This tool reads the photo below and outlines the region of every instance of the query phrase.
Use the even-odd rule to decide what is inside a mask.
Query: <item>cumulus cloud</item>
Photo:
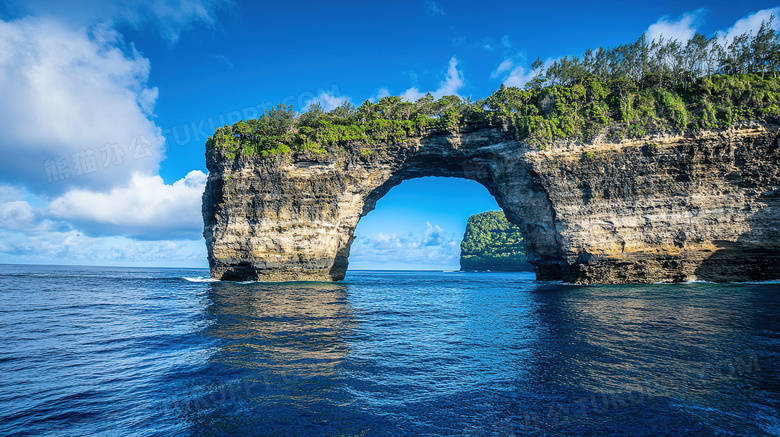
[[[326,111],[330,111],[346,103],[352,103],[351,98],[330,93],[326,91],[322,91],[320,94],[313,98],[306,101],[303,106],[302,111],[306,111],[313,105],[318,104]]]
[[[169,187],[160,181],[139,181],[137,185],[146,187],[147,195],[118,190],[99,200],[107,203],[98,206],[106,209],[106,216],[98,219],[127,224],[127,228],[115,229],[107,235],[95,235],[91,231],[102,225],[89,220],[80,225],[78,220],[69,220],[68,216],[95,215],[96,208],[85,205],[72,205],[73,196],[66,196],[47,205],[43,200],[32,195],[23,188],[5,185],[0,186],[0,263],[51,263],[88,264],[98,261],[103,265],[199,266],[205,267],[205,246],[200,238],[192,238],[201,232],[199,197],[206,176],[200,172],[191,172],[187,177]],[[156,189],[170,205],[153,204],[134,205],[133,200],[147,202],[148,192]],[[127,234],[126,229],[137,232],[141,239],[118,234]],[[117,196],[128,195],[132,199],[124,204]],[[153,210],[151,214],[143,214],[144,208]],[[64,220],[56,215],[63,211]],[[98,195],[95,193],[86,193],[86,197]],[[181,224],[171,224],[177,220],[176,215]],[[142,237],[156,237],[153,241]],[[88,202],[96,200],[87,198]]]
[[[13,229],[13,230],[24,229],[28,229],[34,226],[36,219],[36,215],[32,206],[25,200],[26,195],[24,190],[10,186],[0,186],[0,228]]]
[[[168,187],[160,181],[146,182],[149,190],[158,190],[171,204],[167,208],[159,204],[148,207],[161,212],[159,216],[134,216],[140,206],[128,206],[123,210],[115,210],[116,205],[121,203],[115,196],[128,193],[120,192],[100,200],[108,203],[97,207],[107,208],[107,220],[130,223],[128,229],[137,231],[142,236],[156,237],[155,241],[129,237],[115,234],[126,234],[125,229],[114,229],[113,235],[95,235],[91,232],[98,223],[87,221],[81,226],[77,220],[61,219],[51,209],[62,208],[67,212],[72,197],[66,197],[49,205],[44,200],[33,195],[23,188],[5,185],[0,186],[0,263],[52,263],[89,264],[97,261],[104,265],[205,266],[205,246],[200,238],[192,238],[201,231],[199,202],[193,200],[200,195],[205,175],[199,172],[192,172],[188,177]],[[70,212],[94,215],[96,209],[83,205]],[[181,225],[171,225],[177,210]],[[181,196],[185,199],[171,199],[171,195]],[[134,198],[144,201],[143,196],[136,194]],[[158,218],[169,222],[155,224]],[[121,218],[122,213],[129,217]]]
[[[505,60],[501,62],[494,72],[491,73],[491,77],[494,78],[509,70],[514,66],[514,62],[510,59],[505,59]]]
[[[369,97],[367,100],[372,103],[376,103],[379,100],[385,97],[392,96],[388,88],[379,88],[374,96]]]
[[[207,177],[203,172],[196,170],[170,185],[165,184],[161,177],[136,174],[127,185],[113,188],[110,192],[93,191],[78,189],[70,191],[50,203],[49,211],[53,217],[67,220],[82,229],[91,230],[98,234],[123,235],[146,239],[175,238],[198,238],[202,231],[201,200]]]
[[[91,37],[83,30],[74,30],[53,19],[29,17],[11,22],[0,21],[0,117],[3,121],[3,135],[0,146],[4,159],[0,161],[0,182],[22,184],[40,192],[61,192],[73,186],[105,187],[128,180],[133,173],[155,174],[163,152],[163,140],[154,134],[156,127],[150,117],[157,95],[157,89],[148,87],[149,61],[129,46],[124,46],[119,35],[109,28],[95,28]]]
[[[697,10],[684,13],[678,19],[674,20],[664,16],[646,30],[646,34],[648,41],[659,40],[662,35],[665,40],[677,40],[684,43],[694,36],[706,11],[702,8]],[[733,26],[724,31],[718,31],[723,43],[728,44],[737,36],[747,33],[756,33],[760,27],[762,22],[768,22],[772,16],[777,17],[780,13],[780,7],[761,10],[751,13],[737,20]],[[780,29],[780,22],[776,18],[772,24],[775,30]]]
[[[662,36],[667,41],[672,40],[676,40],[684,43],[693,37],[699,24],[705,12],[704,8],[684,13],[678,19],[674,20],[667,16],[663,17],[653,24],[649,26],[646,32],[647,41],[659,41]]]
[[[44,232],[71,229],[68,225],[51,219],[45,212],[46,200],[38,198],[21,186],[0,185],[0,230],[4,230],[31,232]]]
[[[755,34],[759,29],[762,22],[768,22],[773,15],[775,18],[772,24],[774,29],[776,30],[780,29],[780,20],[777,18],[780,17],[780,7],[775,7],[777,8],[765,9],[749,14],[735,22],[733,26],[724,32],[723,35],[727,43],[732,41],[734,37],[747,33],[751,33]]]
[[[11,201],[20,200],[25,198],[26,194],[25,190],[23,188],[7,185],[0,185],[0,204]]]
[[[521,88],[525,86],[529,82],[533,79],[534,73],[531,69],[527,69],[521,66],[516,66],[518,67],[513,68],[509,74],[503,82],[504,85],[509,86]]]
[[[4,17],[16,17],[0,22],[0,118],[3,122],[0,172],[0,262],[91,262],[130,264],[140,260],[155,265],[186,264],[205,259],[201,234],[200,199],[207,175],[195,170],[170,186],[158,175],[159,163],[164,157],[164,141],[153,119],[158,90],[148,84],[151,63],[115,30],[118,23],[153,27],[172,45],[187,27],[197,22],[212,24],[214,9],[223,2],[211,0],[112,0],[75,0],[70,2],[31,0],[9,4]]]
[[[522,88],[534,78],[534,71],[530,68],[524,66],[525,60],[525,56],[522,52],[515,56],[503,60],[491,74],[491,78],[503,78],[502,83],[507,86]],[[547,68],[560,58],[549,58],[544,62],[543,67]]]
[[[28,229],[35,219],[35,214],[33,208],[27,201],[20,200],[3,203],[0,207],[0,226],[9,229]]]
[[[457,58],[453,56],[448,63],[447,73],[445,79],[441,81],[438,88],[434,91],[430,91],[433,96],[437,99],[443,96],[450,95],[458,95],[458,91],[463,87],[464,83],[463,73],[458,68],[458,62]],[[400,95],[410,101],[415,101],[427,94],[427,92],[421,92],[417,87],[413,87],[406,90],[406,91]]]
[[[414,102],[426,95],[426,93],[420,92],[417,87],[413,87],[408,89],[401,94],[401,97],[411,102]]]
[[[204,243],[199,240],[178,240],[174,239],[153,241],[138,240],[120,236],[90,237],[79,230],[34,232],[18,232],[0,229],[0,263],[49,263],[56,259],[59,263],[76,264],[89,264],[99,261],[101,265],[127,265],[185,267],[206,267],[206,252]]]
[[[436,225],[432,225],[430,222],[426,222],[427,228],[424,234],[422,245],[427,246],[441,246],[451,241],[440,226]]]
[[[407,235],[389,234],[382,233],[366,235],[358,235],[351,249],[350,262],[359,268],[377,268],[377,260],[398,268],[457,268],[460,252],[459,240],[452,234],[445,231],[439,226],[426,221],[426,230],[420,234],[411,233]]]

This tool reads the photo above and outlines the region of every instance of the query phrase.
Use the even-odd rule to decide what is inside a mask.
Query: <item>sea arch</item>
[[[218,150],[209,159],[210,179],[204,198],[205,231],[212,277],[228,280],[342,280],[347,271],[349,254],[358,221],[375,208],[377,201],[404,180],[430,176],[462,178],[476,181],[485,187],[512,222],[519,226],[525,237],[529,262],[537,267],[537,277],[544,279],[560,279],[563,258],[555,228],[555,212],[542,184],[526,161],[512,133],[496,127],[483,127],[459,132],[431,135],[401,143],[324,155],[310,153],[276,156],[264,159],[252,157],[231,161],[218,158]],[[220,162],[230,162],[230,167],[219,167]]]
[[[734,281],[777,279],[780,275],[780,196],[775,195],[780,184],[780,125],[769,123],[682,135],[664,135],[615,143],[563,144],[540,151],[517,141],[513,130],[504,126],[471,125],[454,132],[434,133],[370,147],[352,143],[324,155],[309,151],[261,156],[233,155],[224,149],[210,148],[206,154],[209,177],[203,197],[204,234],[212,277],[225,280],[287,281],[344,279],[356,225],[390,189],[407,179],[429,176],[466,178],[484,185],[512,223],[519,227],[525,238],[528,262],[533,265],[538,279],[588,283],[612,283],[705,280]]]

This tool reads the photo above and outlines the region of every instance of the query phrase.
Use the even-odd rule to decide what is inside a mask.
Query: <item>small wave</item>
[[[780,284],[780,280],[752,281],[733,281],[721,282],[702,280],[692,280],[681,282],[665,281],[655,282],[651,283],[655,285],[694,284],[722,285],[775,285]]]
[[[200,277],[181,277],[185,280],[191,282],[203,283],[207,283],[224,282],[217,279],[207,277],[203,277],[199,276]],[[254,284],[258,282],[256,281],[248,280],[250,281],[245,281],[237,282],[227,281],[232,283],[241,285]]]
[[[184,280],[191,282],[207,283],[214,282],[221,282],[217,279],[201,277],[200,276],[198,277],[183,277]]]

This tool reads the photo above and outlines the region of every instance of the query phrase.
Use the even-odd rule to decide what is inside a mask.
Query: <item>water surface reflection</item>
[[[591,287],[534,282],[532,275],[496,274],[352,272],[342,284],[305,283],[285,284],[210,284],[208,313],[213,323],[203,332],[215,342],[203,372],[188,379],[194,400],[184,415],[195,435],[713,435],[774,435],[779,428],[778,345],[780,341],[780,300],[772,285],[717,285],[709,284]]]
[[[780,396],[777,344],[780,321],[777,317],[779,300],[773,285],[725,285],[707,284],[632,286],[595,286],[585,287],[552,284],[541,286],[533,292],[538,303],[538,317],[547,330],[540,333],[544,347],[534,353],[534,381],[518,381],[518,393],[533,390],[543,402],[537,405],[517,403],[517,415],[503,422],[532,435],[549,433],[582,434],[585,430],[602,435],[774,435],[780,424],[777,412]]]
[[[349,350],[344,338],[353,330],[354,323],[344,285],[323,283],[247,284],[212,283],[209,292],[211,303],[207,311],[213,318],[213,323],[204,333],[218,341],[202,377],[192,388],[193,393],[205,393],[190,403],[186,417],[193,424],[192,430],[195,435],[221,435],[316,434],[329,435],[356,431],[358,423],[349,411],[339,412],[350,402],[337,370]]]

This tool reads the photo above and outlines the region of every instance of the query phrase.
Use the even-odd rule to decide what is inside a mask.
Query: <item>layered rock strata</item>
[[[748,281],[780,278],[780,182],[778,125],[754,124],[724,131],[654,137],[638,141],[563,146],[546,150],[533,150],[516,141],[513,131],[500,126],[473,126],[455,133],[428,135],[401,143],[369,148],[357,146],[321,156],[312,152],[228,158],[221,149],[207,150],[208,183],[203,196],[204,231],[212,277],[227,280],[290,281],[299,280],[343,280],[356,225],[392,187],[407,179],[429,176],[457,177],[475,180],[487,188],[512,222],[519,226],[525,237],[528,262],[534,265],[538,279],[588,283],[615,283],[701,280],[724,281]]]

